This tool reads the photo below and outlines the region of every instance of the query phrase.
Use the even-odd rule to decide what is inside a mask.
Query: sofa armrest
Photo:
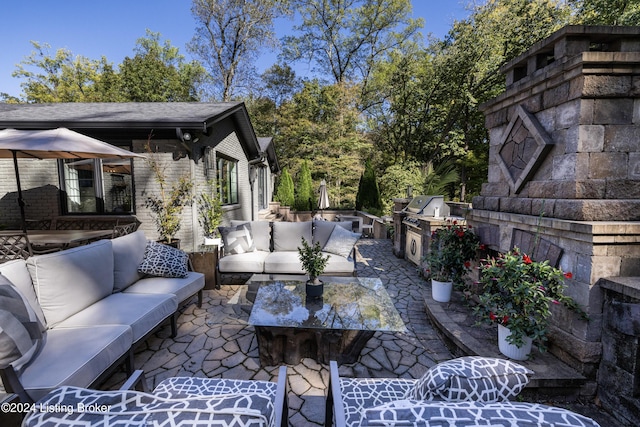
[[[325,427],[329,427],[332,426],[335,418],[335,427],[346,427],[346,423],[345,410],[341,392],[340,381],[338,366],[336,361],[330,361],[330,374],[328,392],[326,403],[325,423]]]
[[[288,427],[289,423],[288,410],[288,400],[287,395],[288,391],[287,382],[287,366],[281,366],[278,371],[277,391],[274,403],[275,417],[275,426]]]
[[[133,373],[124,383],[118,390],[136,390],[145,392],[149,392],[148,384],[143,370],[135,370]]]

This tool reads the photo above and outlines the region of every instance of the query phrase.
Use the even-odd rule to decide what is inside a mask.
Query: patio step
[[[454,292],[449,303],[443,303],[437,302],[431,298],[430,291],[425,294],[425,307],[429,318],[442,339],[456,357],[476,355],[480,356],[506,358],[498,351],[497,336],[496,325],[478,325],[472,311],[464,302],[460,292]],[[578,401],[586,398],[591,399],[596,395],[596,382],[589,379],[550,353],[534,349],[529,360],[516,362],[530,369],[535,373],[530,382],[521,394],[526,400],[561,399],[565,401]]]

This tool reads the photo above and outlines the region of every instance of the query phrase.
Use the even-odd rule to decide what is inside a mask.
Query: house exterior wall
[[[27,219],[49,218],[60,214],[59,191],[59,185],[57,173],[57,164],[55,160],[18,159],[18,164],[23,197],[25,204],[25,214]],[[17,197],[17,187],[13,160],[7,159],[0,159],[0,226],[10,229],[20,228],[20,212]]]

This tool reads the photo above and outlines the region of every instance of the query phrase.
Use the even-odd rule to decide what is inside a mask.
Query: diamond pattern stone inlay
[[[535,173],[544,159],[553,142],[536,118],[519,105],[504,134],[498,154],[499,164],[510,185],[513,192],[518,193],[526,183]]]

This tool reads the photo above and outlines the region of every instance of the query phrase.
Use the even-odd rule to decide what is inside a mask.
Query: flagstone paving
[[[251,306],[245,297],[247,287],[243,285],[223,285],[220,290],[206,290],[202,308],[197,308],[193,301],[184,307],[178,319],[178,330],[176,338],[170,338],[170,327],[165,327],[146,341],[135,353],[135,368],[144,370],[150,387],[154,387],[165,378],[177,376],[215,377],[275,381],[279,366],[260,367],[258,345],[254,330],[248,323]],[[357,377],[379,377],[418,378],[429,368],[440,362],[453,357],[429,321],[425,308],[425,296],[431,291],[413,264],[393,256],[391,240],[361,239],[358,244],[357,273],[358,277],[378,277],[385,286],[407,328],[407,333],[378,332],[369,340],[357,363],[342,365],[340,369],[341,375]],[[288,365],[288,386],[289,424],[296,427],[323,426],[329,373],[328,366],[319,364],[312,359],[305,358],[298,365]],[[578,404],[568,408],[595,418],[603,427],[616,425],[608,415],[594,405]],[[115,374],[104,386],[105,390],[116,388],[124,379],[124,373]]]
[[[198,309],[195,304],[186,305],[178,320],[178,332],[176,338],[169,338],[169,327],[160,331],[137,350],[135,358],[136,368],[143,369],[152,388],[165,378],[176,376],[190,376],[264,380],[274,380],[279,366],[261,367],[259,361],[258,346],[253,327],[247,324],[251,307],[244,297],[245,285],[223,285],[220,290],[206,290],[202,308]],[[418,378],[430,367],[441,361],[452,359],[451,354],[428,321],[424,306],[425,283],[413,265],[392,255],[391,240],[361,239],[358,245],[357,272],[358,277],[377,277],[381,279],[407,327],[407,333],[376,333],[363,350],[358,363],[343,365],[340,372],[359,377],[395,377]],[[329,373],[328,367],[306,357],[298,364],[288,366],[289,406],[290,426],[323,426]],[[123,379],[117,375],[110,382],[116,383]]]

